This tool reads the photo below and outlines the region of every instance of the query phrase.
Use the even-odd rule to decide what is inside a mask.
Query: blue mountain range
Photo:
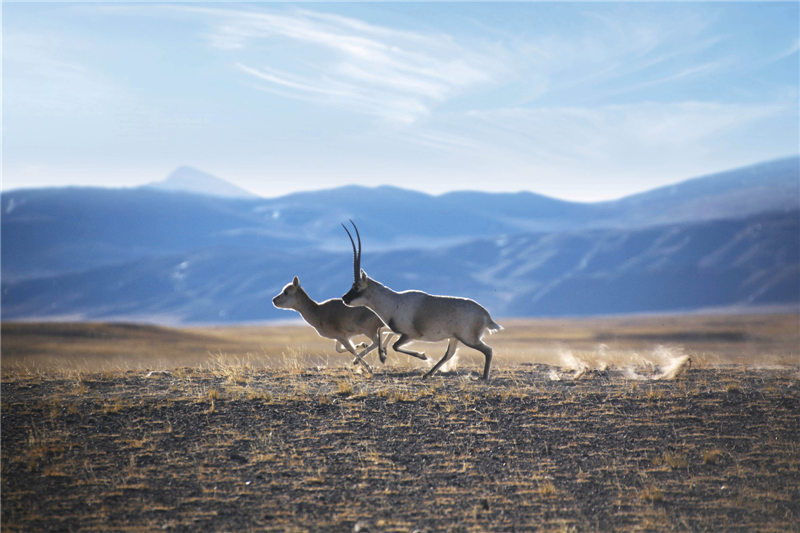
[[[351,247],[340,223],[354,219],[360,228],[364,247],[362,267],[373,277],[398,290],[413,289],[476,298],[496,316],[581,316],[625,313],[776,309],[800,310],[800,158],[792,157],[694,179],[611,202],[572,203],[530,193],[456,192],[435,196],[394,187],[345,187],[262,199],[206,174],[185,167],[164,182],[132,189],[62,188],[16,190],[2,193],[2,319],[136,320],[171,323],[256,321],[288,317],[287,313],[273,308],[269,299],[296,274],[314,299],[340,297],[352,282]]]

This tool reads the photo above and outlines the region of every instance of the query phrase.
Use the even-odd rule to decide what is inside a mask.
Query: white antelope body
[[[357,227],[351,220],[358,239],[358,251],[349,230],[345,227],[353,247],[354,259],[354,284],[342,298],[345,304],[353,306],[365,306],[374,311],[389,328],[401,336],[392,347],[395,351],[426,360],[426,354],[401,348],[413,340],[430,341],[450,340],[445,355],[422,378],[428,378],[454,355],[458,341],[484,354],[485,360],[483,379],[488,380],[492,358],[492,348],[483,342],[482,337],[488,332],[500,331],[503,327],[493,321],[487,310],[472,299],[432,295],[419,291],[409,291],[397,292],[368,277],[361,267],[361,242]]]
[[[353,307],[345,305],[341,299],[330,299],[319,303],[310,298],[300,284],[296,275],[292,282],[286,285],[279,294],[273,298],[273,305],[278,308],[293,309],[299,312],[306,322],[314,328],[320,336],[336,340],[335,350],[340,353],[346,351],[350,352],[370,371],[372,370],[363,357],[377,347],[381,363],[386,361],[386,345],[391,334],[387,336],[385,343],[381,344],[381,335],[384,325],[380,318],[366,307]],[[359,353],[350,339],[359,335],[363,335],[371,339],[372,343]]]

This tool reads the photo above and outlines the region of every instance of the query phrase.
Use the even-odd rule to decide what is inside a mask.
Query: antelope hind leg
[[[452,357],[455,352],[456,346],[458,341],[452,337],[448,344],[447,350],[441,360],[436,363],[427,373],[423,375],[423,379],[425,379],[436,372],[444,363]]]
[[[488,381],[490,370],[493,353],[492,348],[486,344],[481,340],[479,340],[475,343],[467,343],[462,340],[464,339],[458,339],[467,346],[479,351],[484,354],[485,358],[485,362],[483,375],[482,379],[485,381]]]

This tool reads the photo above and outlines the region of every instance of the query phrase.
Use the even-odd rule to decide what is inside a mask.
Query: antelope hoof
[[[385,363],[387,357],[386,352],[379,352],[379,358],[381,362],[381,363]]]
[[[372,367],[367,363],[364,361],[355,360],[357,361],[354,361],[354,367],[358,367],[359,362],[361,365],[365,370],[371,374],[374,374]]]
[[[430,376],[434,374],[434,369],[429,369],[422,377],[422,379],[426,379],[430,377]]]

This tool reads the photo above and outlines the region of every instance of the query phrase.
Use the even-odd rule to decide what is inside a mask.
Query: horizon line
[[[797,153],[753,162],[680,179],[671,183],[637,191],[611,198],[594,200],[577,200],[548,195],[529,189],[522,189],[498,191],[487,189],[468,188],[454,189],[434,193],[390,183],[367,185],[355,183],[345,183],[335,186],[292,190],[288,192],[271,196],[261,195],[239,185],[235,182],[218,176],[189,164],[178,164],[165,178],[136,185],[89,185],[76,183],[60,185],[48,185],[5,189],[0,178],[0,194],[14,193],[18,192],[63,189],[133,190],[138,189],[148,189],[177,194],[190,194],[214,197],[231,200],[258,201],[278,199],[300,194],[310,194],[348,188],[357,188],[373,190],[383,188],[390,188],[432,197],[440,197],[455,193],[479,193],[495,195],[530,194],[560,202],[580,204],[595,204],[611,202],[679,185],[687,182],[793,159],[798,159],[798,175],[800,175],[800,152]],[[250,194],[250,196],[229,196],[185,189],[172,189],[161,188],[157,185],[163,182],[175,171],[184,168],[205,174]]]

